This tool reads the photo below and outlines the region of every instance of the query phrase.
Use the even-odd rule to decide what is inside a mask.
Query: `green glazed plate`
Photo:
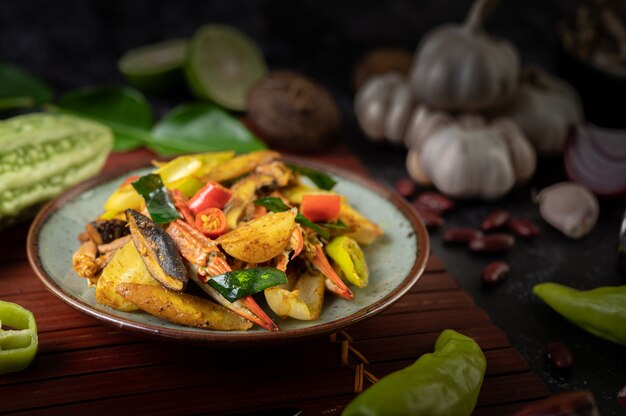
[[[53,200],[42,209],[30,228],[27,248],[30,263],[39,278],[52,293],[74,308],[105,323],[124,330],[152,337],[194,343],[217,343],[228,344],[273,342],[331,333],[371,317],[393,304],[415,284],[425,267],[429,250],[428,233],[409,204],[394,192],[370,180],[336,168],[289,157],[289,162],[325,171],[337,180],[336,191],[348,198],[349,202],[383,229],[384,235],[373,244],[363,249],[370,269],[369,286],[362,289],[353,287],[354,299],[349,302],[327,291],[320,319],[313,321],[301,321],[274,317],[268,307],[264,308],[280,327],[280,331],[270,332],[256,326],[248,331],[223,332],[187,327],[171,323],[143,312],[120,312],[95,302],[95,289],[87,287],[87,281],[74,273],[71,263],[72,255],[79,246],[77,235],[84,230],[85,224],[98,216],[107,197],[130,175],[149,172],[151,168],[128,168],[101,175],[80,184]]]

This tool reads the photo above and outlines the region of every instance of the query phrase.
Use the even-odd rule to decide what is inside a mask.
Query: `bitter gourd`
[[[35,113],[15,117],[0,122],[0,230],[21,219],[33,214],[41,204],[66,189],[100,171],[112,147],[113,135],[107,127],[95,122],[69,115],[40,113]]]

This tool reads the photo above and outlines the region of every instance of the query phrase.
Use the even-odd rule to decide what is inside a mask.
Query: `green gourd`
[[[14,117],[0,122],[0,230],[24,218],[32,216],[42,203],[57,195],[66,189],[98,173],[104,164],[112,147],[113,136],[110,130],[101,124],[69,115],[37,113]]]

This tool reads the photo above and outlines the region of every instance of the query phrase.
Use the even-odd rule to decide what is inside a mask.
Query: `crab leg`
[[[328,261],[323,251],[321,244],[307,242],[305,245],[305,254],[310,263],[326,277],[326,286],[331,291],[346,299],[351,300],[354,296],[352,292],[337,274]]]
[[[243,317],[271,331],[279,329],[276,325],[258,305],[250,295],[231,303],[210,286],[205,284],[208,278],[222,274],[232,270],[214,242],[183,221],[177,220],[168,226],[167,233],[172,237],[182,256],[192,264],[197,275],[196,280],[202,283],[202,287],[214,300]]]
[[[204,284],[204,287],[212,289],[210,293],[214,299],[224,306],[232,310],[236,313],[266,329],[272,331],[276,331],[280,328],[272,321],[251,296],[246,296],[234,302],[230,302],[222,296],[210,286]],[[226,261],[222,256],[215,255],[209,262],[206,268],[198,268],[198,279],[205,284],[208,278],[220,275],[232,270]]]

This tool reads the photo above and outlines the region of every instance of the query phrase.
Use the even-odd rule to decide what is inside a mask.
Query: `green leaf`
[[[243,153],[267,148],[264,144],[238,120],[225,111],[212,104],[204,103],[193,103],[178,106],[164,116],[162,120],[155,125],[152,131],[152,140],[148,147],[163,155],[169,155],[181,153],[232,150]]]
[[[342,221],[339,218],[336,222],[332,223],[319,223],[318,225],[325,228],[329,229],[340,230],[345,230],[348,228],[346,224]]]
[[[219,292],[223,296],[231,302],[233,302],[243,297],[254,294],[270,287],[287,283],[287,279],[285,273],[273,267],[259,267],[255,268],[230,271],[207,280],[207,283]]]
[[[168,192],[162,181],[160,175],[156,174],[148,174],[143,176],[131,183],[134,188],[144,198],[149,213],[152,219],[155,223],[161,224],[171,222],[181,217],[169,197]]]
[[[325,173],[311,168],[305,167],[289,164],[288,166],[293,170],[302,175],[307,177],[319,188],[325,190],[331,190],[335,186],[337,182],[331,177]]]
[[[255,205],[264,207],[272,212],[281,212],[286,211],[290,209],[280,198],[274,197],[265,197],[255,200],[254,203]],[[329,238],[329,234],[327,230],[309,220],[299,212],[298,212],[294,220],[302,225],[312,229],[321,236],[327,239]]]
[[[33,107],[47,102],[51,100],[53,96],[53,92],[45,83],[16,67],[8,64],[0,64],[0,109]]]
[[[113,150],[118,151],[127,151],[138,147],[145,143],[150,141],[150,130],[153,124],[153,116],[149,105],[141,93],[129,87],[104,86],[102,87],[93,87],[70,92],[61,99],[58,105],[60,111],[65,112],[99,121],[112,129],[115,135],[115,140]]]

